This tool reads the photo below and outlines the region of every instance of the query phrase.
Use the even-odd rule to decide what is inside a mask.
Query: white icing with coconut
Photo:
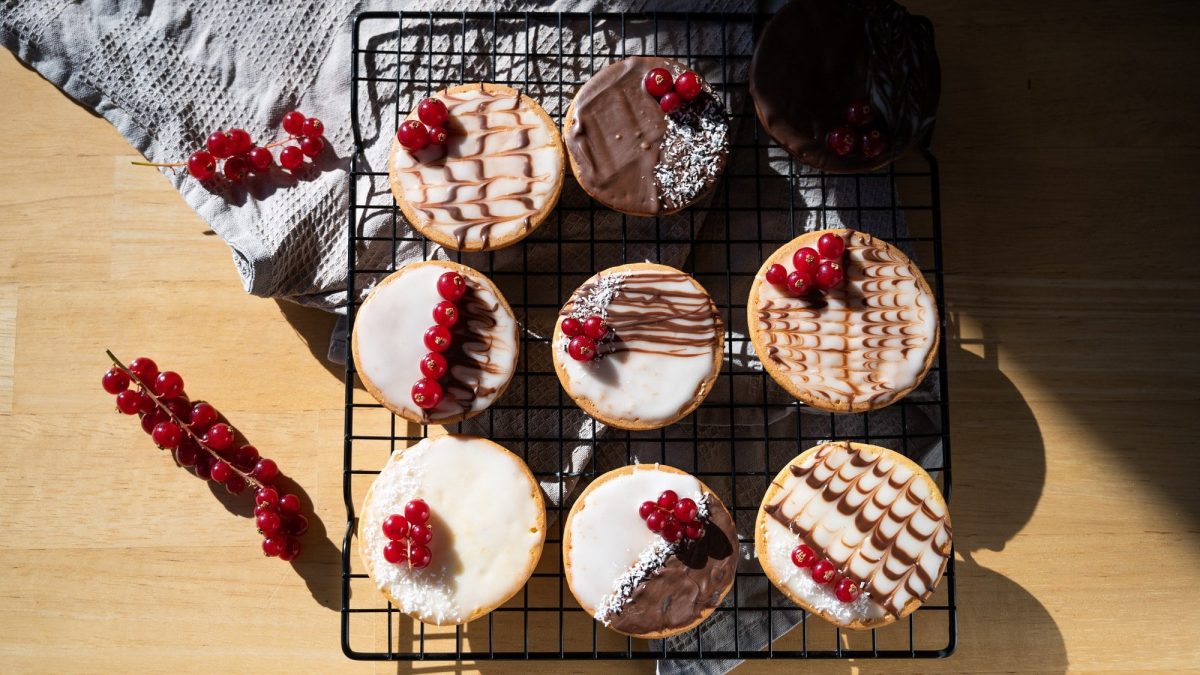
[[[528,477],[518,457],[483,439],[461,436],[443,436],[422,441],[390,460],[375,481],[363,519],[361,546],[365,557],[370,560],[374,582],[394,598],[399,610],[427,622],[443,624],[462,622],[478,611],[502,604],[525,583],[537,560],[530,552],[541,547],[546,532],[537,525],[544,511],[539,486]],[[403,514],[406,503],[420,497],[430,506],[433,537],[431,544],[432,563],[424,569],[411,569],[406,563],[396,564],[387,561],[382,552],[388,540],[381,530],[383,521],[391,514]]]
[[[486,335],[490,341],[473,339],[466,347],[468,358],[449,357],[450,374],[441,381],[446,394],[438,407],[424,412],[412,401],[411,388],[422,377],[420,361],[429,352],[424,343],[424,334],[434,323],[432,311],[442,299],[435,284],[441,275],[455,269],[434,261],[426,264],[411,264],[373,291],[356,315],[354,333],[357,349],[356,362],[359,372],[379,391],[386,402],[407,413],[407,417],[433,423],[466,413],[470,416],[486,409],[510,380],[515,369],[518,352],[518,333],[516,320],[498,297],[499,292],[488,280],[465,275],[471,291],[458,303],[461,322],[470,322],[474,335]],[[472,318],[470,311],[479,310],[485,315]],[[472,296],[476,299],[470,307],[465,306]]]

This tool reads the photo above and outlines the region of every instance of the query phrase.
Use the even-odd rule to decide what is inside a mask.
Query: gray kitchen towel
[[[343,313],[347,302],[347,220],[350,151],[350,34],[354,14],[364,9],[465,10],[642,10],[746,11],[755,7],[752,0],[537,2],[360,2],[352,0],[178,0],[174,2],[11,0],[0,5],[0,42],[74,99],[108,120],[151,162],[177,162],[201,146],[210,131],[239,125],[260,141],[278,138],[281,115],[293,108],[324,120],[329,148],[313,167],[293,175],[277,170],[234,186],[223,180],[203,185],[180,171],[163,171],[186,200],[230,247],[234,264],[248,292]],[[891,211],[856,210],[854,206],[888,206],[896,199],[886,181],[820,180],[802,171],[792,185],[797,203],[810,205],[800,229],[849,226],[889,238],[907,233],[903,222],[891,221]],[[802,612],[777,599],[775,615],[753,612],[717,613],[698,630],[666,641],[670,650],[731,650],[736,645],[744,651],[760,649],[799,622]],[[364,68],[383,83],[360,98],[364,165],[383,167],[396,105],[411,105],[414,92],[389,89],[386,75],[398,65],[383,58],[366,60]],[[781,404],[778,418],[728,419],[702,407],[694,420],[701,437],[757,437],[770,424],[773,436],[813,435],[829,424],[827,415],[799,415]],[[695,269],[721,269],[726,259],[705,259],[716,247],[693,247],[689,236],[716,238],[718,229],[667,217],[660,224],[667,243],[656,250],[599,249],[601,259],[652,257],[676,266],[688,258]],[[530,463],[559,463],[576,473],[590,463],[609,469],[627,462],[623,443],[603,444],[607,431],[578,411],[566,412],[582,441],[565,459],[530,453]],[[633,434],[635,457],[701,471],[729,464],[729,444],[703,442],[697,453],[679,451],[656,434]],[[873,437],[941,428],[937,419],[910,414],[906,423],[883,410],[869,418]],[[780,466],[800,449],[765,448],[739,444],[739,468],[750,473]],[[381,269],[423,256],[423,246],[388,246],[357,251],[359,263]],[[669,50],[676,35],[630,35],[616,46],[608,29],[605,46],[614,53],[653,53],[652,44]],[[743,378],[712,393],[712,399],[767,400],[778,388],[764,392],[760,378]],[[725,673],[737,661],[662,661],[662,673]],[[765,606],[769,586],[759,578],[740,586],[725,602]],[[726,503],[754,504],[762,494],[749,482],[714,487]],[[395,25],[382,24],[366,38],[384,54],[396,39]],[[392,232],[389,218],[365,217],[357,224],[361,237]],[[753,353],[739,353],[737,339],[729,341],[734,370],[762,370]],[[513,53],[513,40],[552,40],[551,35],[494,35],[498,54]],[[390,200],[386,181],[369,175],[358,188],[360,194]],[[746,288],[710,287],[718,304],[740,304]],[[553,503],[570,500],[574,482],[543,483]],[[903,448],[926,464],[941,462],[939,445]],[[840,417],[836,434],[844,436],[866,423],[864,415]],[[417,44],[432,53],[445,50],[449,35],[435,34]],[[514,248],[496,253],[497,268],[521,263]],[[760,258],[757,252],[734,258],[741,271],[754,271]],[[552,318],[532,316],[526,331],[543,335]],[[490,422],[511,435],[518,421],[496,413]],[[504,56],[488,67],[510,73],[524,65]],[[743,512],[737,524],[742,537],[752,536],[752,512]],[[768,170],[788,176],[785,157],[767,157]],[[752,545],[743,546],[741,570],[756,569]],[[932,376],[912,397],[930,399],[937,382]],[[430,59],[431,76],[445,77],[446,60]],[[692,428],[666,429],[666,437],[692,438]],[[586,225],[567,217],[563,221],[563,236]],[[735,339],[745,334],[744,318],[729,327]],[[366,277],[356,293],[366,293],[373,280]],[[752,128],[734,129],[746,143]],[[716,54],[717,44],[692,45]],[[487,433],[466,423],[463,432]],[[562,101],[542,101],[550,110]]]

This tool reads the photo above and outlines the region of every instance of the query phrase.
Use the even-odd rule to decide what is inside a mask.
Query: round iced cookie
[[[940,67],[931,23],[924,17],[910,15],[902,6],[890,0],[793,0],[774,14],[759,38],[750,64],[749,89],[761,126],[779,145],[803,163],[828,172],[843,173],[875,170],[898,158],[933,128],[940,94]],[[842,130],[849,130],[850,145],[844,144]]]
[[[607,425],[630,430],[657,429],[673,423],[693,411],[710,392],[720,370],[723,354],[724,330],[720,314],[705,289],[689,275],[675,268],[651,263],[634,263],[613,267],[596,274],[576,290],[560,312],[551,344],[556,372],[565,390],[586,412]],[[567,319],[580,323],[597,316],[607,330],[605,337],[594,340],[594,356],[581,361],[572,355],[571,338],[563,329]]]
[[[666,215],[687,207],[707,195],[721,176],[729,151],[729,126],[724,104],[708,83],[699,78],[700,92],[690,100],[680,98],[681,106],[672,113],[665,113],[659,98],[648,91],[643,80],[655,68],[665,69],[672,81],[689,69],[677,60],[655,56],[633,56],[611,64],[591,76],[577,92],[564,119],[563,135],[573,173],[583,190],[610,208],[635,216]]]
[[[771,377],[794,397],[815,408],[833,412],[854,413],[882,408],[902,398],[921,383],[936,356],[939,339],[939,323],[935,298],[919,269],[897,247],[866,233],[837,228],[806,233],[779,248],[764,263],[752,283],[747,306],[749,332],[756,354]],[[827,291],[798,296],[766,279],[767,271],[777,263],[790,272],[795,270],[793,258],[801,248],[817,249],[820,237],[830,233],[843,239],[845,251],[840,260],[845,282]]]
[[[432,98],[442,101],[448,109],[446,145],[431,145],[412,153],[395,140],[388,160],[392,192],[407,221],[427,238],[447,248],[463,251],[490,251],[508,246],[526,237],[542,223],[557,203],[564,179],[563,149],[556,124],[534,100],[509,87],[488,83],[460,85],[436,93]],[[418,119],[416,109],[405,119]]]
[[[356,370],[366,389],[381,403],[396,414],[416,424],[451,424],[481,413],[504,392],[515,370],[519,349],[518,325],[502,293],[486,276],[471,268],[449,261],[435,260],[409,263],[380,282],[357,311],[353,327],[352,350]],[[433,355],[426,333],[436,325],[434,311],[446,300],[437,287],[440,277],[455,272],[466,282],[462,297],[452,303],[457,318],[447,329],[451,341],[445,351]],[[422,408],[415,399],[414,385],[425,379],[435,379],[443,393],[440,402],[431,409]],[[429,378],[429,360],[437,361],[439,355],[446,373],[439,378]]]
[[[738,542],[733,519],[721,501],[698,479],[677,469],[662,465],[637,464],[616,469],[597,478],[578,498],[567,519],[563,535],[564,568],[569,587],[582,608],[600,622],[619,633],[647,639],[661,638],[684,632],[702,623],[722,601],[734,582],[738,560]],[[695,504],[694,528],[674,541],[668,541],[666,525],[658,532],[652,531],[642,509],[645,502],[657,502],[668,489],[675,499],[651,510],[659,511],[663,520],[669,513],[682,528],[674,510],[686,499]]]
[[[936,484],[922,468],[897,452],[861,443],[838,442],[821,444],[800,454],[778,473],[764,496],[755,525],[756,554],[770,581],[793,602],[843,628],[876,629],[911,614],[932,593],[942,576],[951,553],[952,531],[946,504]]]
[[[361,555],[372,581],[400,611],[426,624],[447,625],[466,623],[484,615],[507,601],[525,585],[540,557],[546,533],[544,503],[539,485],[520,458],[493,442],[472,436],[443,436],[425,439],[410,448],[395,451],[366,494],[356,531]],[[427,544],[412,531],[412,524],[422,522],[405,508],[417,499],[424,503],[429,514],[424,524],[432,535]],[[430,560],[424,568],[412,565],[411,547],[426,546]],[[395,562],[389,559],[386,549],[394,540],[405,555]],[[406,529],[385,531],[384,523],[396,515]]]

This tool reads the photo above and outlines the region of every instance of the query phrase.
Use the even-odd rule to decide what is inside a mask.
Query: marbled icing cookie
[[[409,223],[422,234],[442,246],[459,251],[489,251],[509,246],[532,233],[555,207],[562,187],[565,171],[562,145],[556,124],[535,101],[509,87],[487,83],[454,86],[432,96],[446,104],[449,115],[446,125],[448,140],[444,146],[431,145],[413,153],[394,140],[389,161],[390,182],[394,196]],[[418,118],[414,110],[407,119]]]
[[[752,284],[746,309],[751,341],[766,371],[789,393],[806,404],[826,411],[855,413],[881,408],[897,401],[920,384],[936,356],[939,339],[939,322],[935,299],[919,268],[895,247],[867,233],[838,229],[809,232],[782,246],[765,261]],[[766,270],[776,263],[789,267],[796,250],[806,247],[816,248],[819,237],[826,233],[834,233],[845,238],[844,283],[824,293],[798,297],[766,281]]]
[[[774,479],[762,501],[755,528],[756,555],[773,584],[800,606],[844,628],[868,629],[881,627],[910,614],[928,598],[942,577],[951,552],[952,532],[946,504],[933,479],[920,467],[899,453],[880,447],[856,443],[840,442],[821,444],[795,457]],[[803,556],[795,553],[800,546],[807,547]]]

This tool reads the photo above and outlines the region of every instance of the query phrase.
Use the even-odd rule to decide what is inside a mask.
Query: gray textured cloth
[[[685,0],[678,2],[481,2],[360,3],[351,0],[245,1],[235,0],[182,0],[166,3],[49,0],[9,3],[0,16],[0,42],[73,98],[108,119],[150,162],[178,162],[200,146],[211,130],[241,125],[257,140],[277,139],[282,115],[293,108],[324,120],[329,147],[314,167],[292,175],[278,170],[235,187],[222,180],[206,186],[177,171],[165,172],[185,199],[230,247],[236,268],[248,292],[339,312],[346,306],[348,171],[352,140],[348,107],[350,32],[354,15],[361,9],[595,9],[636,10],[645,8],[738,11],[753,9],[753,1]],[[803,229],[847,225],[888,237],[905,231],[886,211],[877,219],[865,218],[853,205],[888,206],[895,197],[884,185],[832,178],[824,184],[801,173],[792,186],[799,203],[832,207],[809,212]],[[363,66],[382,81],[360,95],[364,164],[383,168],[397,104],[411,107],[413,92],[399,91],[385,79],[396,62],[369,58]],[[828,416],[785,413],[774,419],[722,419],[702,408],[695,420],[701,435],[760,437],[768,424],[775,436],[811,435],[828,423]],[[687,216],[662,219],[664,236],[678,241],[654,251],[615,247],[600,251],[598,267],[644,257],[678,265],[691,254],[693,269],[721,269],[726,259],[707,259],[702,245],[693,250]],[[742,650],[764,649],[769,640],[765,614],[744,612],[737,627],[731,613],[720,612],[700,628],[704,650],[732,649],[735,629]],[[728,465],[729,444],[704,444],[694,456],[690,447],[676,453],[656,434],[634,435],[635,455],[647,461],[665,461],[693,471]],[[746,472],[779,467],[798,450],[739,445],[739,467]],[[359,265],[383,268],[424,255],[422,245],[401,246],[394,253],[389,245],[359,250]],[[724,673],[737,663],[730,661],[664,661],[658,666],[662,673]],[[766,400],[759,378],[737,378],[737,389],[718,387],[711,399]],[[713,486],[727,503],[755,504],[762,489],[746,480],[735,485]],[[583,442],[566,457],[530,455],[530,462],[561,462],[576,472],[590,463],[592,443]],[[614,53],[653,53],[652,35],[632,34],[615,46],[610,30],[604,47]],[[603,440],[604,430],[578,411],[565,412],[583,440]],[[739,585],[738,600],[748,605],[764,605],[768,586],[760,579]],[[361,200],[390,200],[386,179],[367,177],[358,188]],[[600,444],[596,466],[612,468],[626,462],[623,444]],[[389,215],[362,218],[358,224],[362,236],[387,235],[393,226]],[[872,434],[899,433],[902,421],[885,411],[870,417]],[[513,52],[514,40],[530,39],[535,47],[552,35],[495,35],[497,53]],[[367,42],[385,53],[397,38],[393,25],[381,24]],[[778,636],[800,620],[800,610],[780,608],[771,622]],[[746,289],[709,288],[718,304],[741,303]],[[568,498],[575,484],[550,482],[543,485],[554,502]],[[586,214],[564,217],[562,233],[586,231]],[[733,353],[734,369],[762,369],[752,353]],[[668,640],[668,649],[695,650],[697,632]],[[449,35],[436,34],[415,45],[433,52],[445,48]],[[453,79],[448,60],[432,59],[430,77]],[[906,448],[910,455],[940,462],[940,447]],[[502,75],[526,65],[504,56],[490,66]],[[843,436],[864,423],[864,416],[845,416],[836,431]],[[498,268],[519,263],[514,248],[495,254]],[[909,418],[908,431],[937,429],[936,420]],[[742,570],[757,568],[751,545],[742,550]],[[544,333],[551,318],[531,318],[527,331]],[[767,159],[771,170],[786,174],[786,159],[777,155]],[[720,46],[699,35],[695,47],[715,54]],[[748,514],[738,514],[742,536],[753,534]],[[700,222],[698,242],[721,234]],[[691,438],[692,428],[665,430],[666,437]],[[758,254],[737,258],[750,271],[758,266]],[[658,35],[658,47],[669,49],[678,35]],[[548,111],[565,110],[564,101],[542,100]],[[936,383],[931,380],[912,396],[927,397]],[[330,353],[344,355],[344,343],[334,342]],[[735,321],[730,327],[736,337],[746,329]],[[517,423],[496,415],[490,424]],[[543,424],[554,429],[560,420],[548,417]],[[745,140],[752,129],[734,129]],[[488,432],[466,424],[463,431]]]

